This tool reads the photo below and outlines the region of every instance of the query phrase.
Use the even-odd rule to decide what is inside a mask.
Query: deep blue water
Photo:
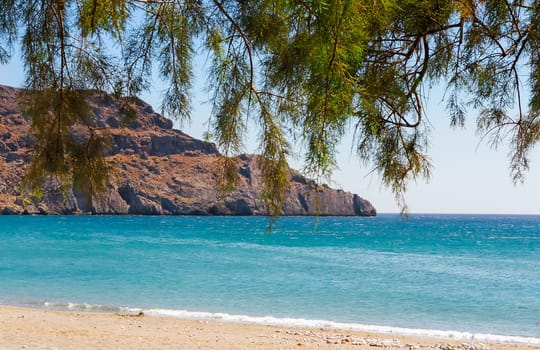
[[[389,214],[371,218],[350,217],[280,218],[270,234],[267,230],[268,219],[258,217],[60,217],[0,216],[0,304],[65,307],[113,310],[119,306],[148,309],[197,311],[249,316],[271,316],[278,319],[296,318],[370,325],[524,336],[540,338],[540,216],[411,215],[408,219]]]

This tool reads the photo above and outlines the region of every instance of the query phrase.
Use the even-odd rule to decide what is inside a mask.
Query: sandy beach
[[[444,339],[406,337],[383,334],[371,334],[344,330],[295,328],[270,326],[251,324],[224,323],[140,315],[124,315],[33,309],[5,306],[0,306],[0,350],[15,349],[304,349],[356,349],[361,350],[382,348],[387,349],[431,349],[448,350],[475,349],[511,350],[540,349],[540,347],[533,346],[488,343],[456,341]]]

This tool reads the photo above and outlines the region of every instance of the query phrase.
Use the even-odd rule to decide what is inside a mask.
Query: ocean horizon
[[[269,234],[267,217],[64,216],[0,216],[0,304],[43,308],[122,313],[132,313],[212,320],[294,326],[336,328],[376,332],[467,339],[474,335],[474,339],[540,345],[540,215],[438,214],[410,214],[407,220],[397,214],[380,214],[376,217],[280,217]]]

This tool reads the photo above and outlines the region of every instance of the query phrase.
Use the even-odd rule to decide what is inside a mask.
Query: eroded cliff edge
[[[29,122],[23,115],[16,102],[18,90],[0,85],[0,214],[129,214],[152,215],[267,215],[259,194],[261,187],[260,174],[257,164],[258,157],[254,155],[242,155],[238,160],[239,184],[233,192],[222,198],[214,188],[217,179],[216,162],[220,153],[213,144],[195,139],[178,130],[173,129],[172,122],[158,114],[147,104],[140,100],[134,102],[135,119],[127,121],[120,111],[121,105],[107,95],[96,93],[91,94],[90,105],[94,113],[96,126],[108,128],[111,139],[111,146],[106,156],[112,165],[108,190],[101,199],[89,200],[78,191],[70,190],[63,194],[52,184],[43,199],[39,201],[21,193],[19,189],[25,168],[31,160],[32,140],[29,134]],[[283,215],[303,215],[372,216],[377,214],[370,202],[355,194],[323,186],[316,186],[315,182],[291,170],[291,182],[283,207]]]

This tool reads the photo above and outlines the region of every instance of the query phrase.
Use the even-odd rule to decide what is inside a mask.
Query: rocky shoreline
[[[47,186],[44,197],[39,201],[20,192],[20,186],[25,167],[30,163],[33,142],[29,132],[29,122],[24,116],[17,104],[17,89],[0,85],[0,215],[38,214],[44,215],[53,214],[70,215],[75,214],[136,215],[266,215],[267,211],[259,195],[262,187],[257,155],[241,155],[237,160],[239,183],[235,190],[224,197],[215,189],[217,178],[216,167],[220,154],[214,144],[195,139],[174,128],[172,122],[155,112],[151,106],[140,100],[134,101],[133,106],[136,118],[128,121],[120,111],[122,107],[118,101],[104,94],[94,92],[89,99],[96,127],[107,129],[111,145],[105,157],[111,166],[110,181],[107,191],[102,197],[89,199],[75,189],[61,191],[53,181]],[[290,174],[290,186],[282,209],[283,215],[299,215],[374,216],[377,212],[370,202],[352,193],[320,185],[291,169]]]

